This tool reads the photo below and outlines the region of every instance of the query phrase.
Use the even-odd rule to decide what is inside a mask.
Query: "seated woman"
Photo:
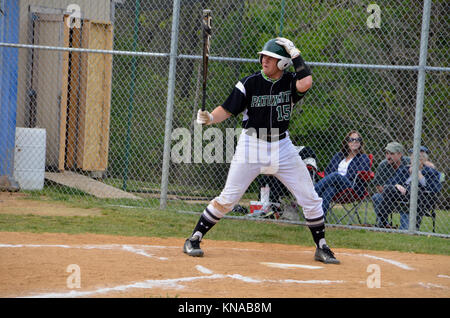
[[[365,190],[364,183],[354,181],[358,171],[368,171],[370,168],[370,160],[364,151],[364,142],[359,132],[352,130],[347,135],[342,142],[341,151],[335,154],[325,170],[325,177],[315,184],[315,189],[317,193],[323,200],[322,204],[324,215],[326,215],[333,197],[338,193],[346,189],[351,188],[361,197]]]

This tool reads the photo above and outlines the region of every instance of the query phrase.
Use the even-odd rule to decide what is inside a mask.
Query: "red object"
[[[263,206],[262,202],[256,201],[251,201],[250,204],[250,213],[254,213],[254,211],[259,210],[261,210]]]

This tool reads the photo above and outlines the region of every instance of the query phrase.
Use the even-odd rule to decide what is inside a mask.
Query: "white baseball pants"
[[[206,209],[218,219],[211,219],[211,222],[215,223],[233,208],[239,201],[253,180],[260,174],[268,174],[273,175],[279,179],[289,190],[295,197],[298,204],[302,207],[305,218],[312,226],[317,219],[323,221],[322,199],[317,194],[315,190],[308,170],[291,141],[288,134],[285,138],[279,141],[272,142],[268,142],[247,134],[247,130],[243,129],[238,141],[236,148],[235,153],[231,162],[225,186],[220,195],[212,200]]]

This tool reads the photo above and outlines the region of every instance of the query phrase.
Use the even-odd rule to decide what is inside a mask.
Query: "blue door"
[[[18,49],[0,46],[0,176],[8,176],[12,178],[13,174],[14,151],[16,119],[17,91],[18,61]],[[19,5],[20,1],[14,0],[0,0],[0,42],[9,43],[18,43],[19,31]]]

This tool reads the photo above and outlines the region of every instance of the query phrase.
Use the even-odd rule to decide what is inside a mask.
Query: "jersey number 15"
[[[287,104],[283,105],[279,105],[276,107],[277,115],[278,115],[277,118],[278,121],[289,120],[291,115],[291,112],[292,108],[290,104]]]

